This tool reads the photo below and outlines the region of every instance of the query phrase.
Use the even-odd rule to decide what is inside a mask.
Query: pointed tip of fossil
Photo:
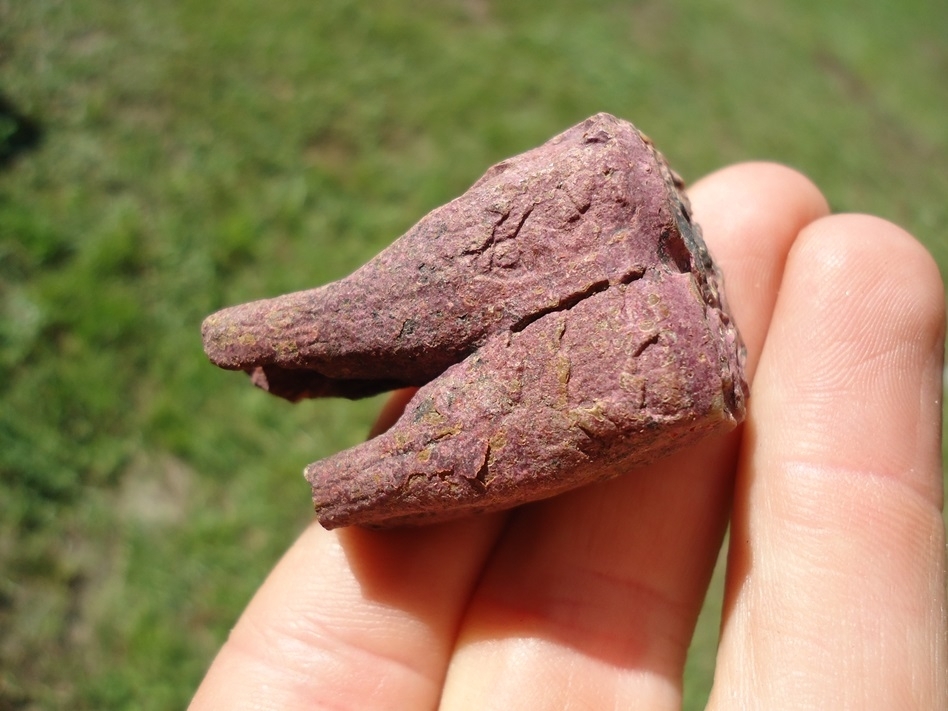
[[[305,295],[294,293],[270,299],[260,300],[223,309],[207,317],[202,324],[202,336],[204,349],[211,362],[225,369],[244,370],[267,364],[294,365],[299,356],[298,327],[310,320],[303,307]]]
[[[225,309],[208,316],[202,324],[202,339],[205,352],[212,363],[222,368],[233,370],[244,370],[273,361],[280,350],[280,344],[273,339],[274,330],[270,328],[261,328],[261,324],[266,324],[267,308],[263,306],[263,302],[254,302]]]
[[[209,316],[203,321],[201,331],[204,350],[211,362],[220,367],[228,369],[240,369],[244,366],[235,352],[235,346],[239,345],[243,331],[237,327],[229,316],[235,309],[225,309]]]

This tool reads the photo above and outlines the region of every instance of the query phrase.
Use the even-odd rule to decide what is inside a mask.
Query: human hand
[[[829,216],[825,200],[805,178],[783,167],[748,163],[716,172],[689,190],[697,221],[723,273],[731,310],[748,347],[749,414],[743,427],[626,476],[504,513],[415,529],[383,531],[307,528],[260,589],[215,660],[193,702],[191,709],[452,709],[679,708],[685,657],[726,526],[731,525],[724,617],[710,708],[948,709],[948,633],[940,439],[944,300],[938,269],[920,244],[892,224],[866,216]],[[396,394],[382,418],[390,421],[405,402],[405,394]]]

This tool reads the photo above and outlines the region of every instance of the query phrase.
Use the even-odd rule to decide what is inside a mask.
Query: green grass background
[[[602,109],[632,120],[650,134],[687,180],[734,161],[756,158],[784,161],[812,175],[838,210],[877,213],[907,226],[948,267],[948,3],[927,0],[789,1],[741,0],[608,1],[378,0],[183,0],[151,3],[98,0],[0,0],[0,93],[43,125],[43,143],[0,167],[0,709],[182,708],[236,617],[266,573],[311,515],[301,466],[362,439],[378,402],[330,401],[290,406],[205,363],[198,335],[201,318],[224,305],[311,286],[349,273],[433,207],[463,191],[492,162],[530,147]],[[702,619],[686,675],[686,709],[700,708],[711,686],[719,580]],[[0,114],[0,148],[12,148],[13,122]]]

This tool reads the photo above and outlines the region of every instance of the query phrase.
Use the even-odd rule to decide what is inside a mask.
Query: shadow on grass
[[[26,152],[37,149],[43,141],[43,129],[39,122],[22,114],[6,96],[0,93],[0,171],[10,168],[15,160]]]

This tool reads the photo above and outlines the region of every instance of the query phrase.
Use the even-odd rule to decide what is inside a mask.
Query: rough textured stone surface
[[[495,165],[462,196],[430,213],[395,243],[349,277],[322,287],[230,308],[208,317],[203,328],[205,350],[216,365],[250,372],[256,385],[289,399],[323,396],[358,397],[406,385],[423,385],[389,432],[306,468],[318,517],[325,527],[416,523],[513,506],[617,475],[712,433],[731,428],[744,417],[743,348],[725,307],[717,273],[689,211],[680,182],[648,140],[629,123],[601,113],[528,152]]]

